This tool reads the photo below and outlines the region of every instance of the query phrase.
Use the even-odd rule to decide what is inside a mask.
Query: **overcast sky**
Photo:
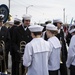
[[[32,15],[32,22],[44,22],[48,20],[59,19],[61,19],[63,22],[63,10],[65,7],[65,13],[66,17],[65,15],[66,22],[70,23],[70,22],[73,16],[74,20],[75,18],[75,0],[10,0],[10,14],[14,17],[13,18],[17,17],[21,18],[23,14],[26,14],[26,7],[28,7],[29,6],[31,7],[28,8],[28,12],[27,13],[31,15]],[[9,0],[0,0],[0,6],[2,4],[6,4],[8,6],[9,3],[8,2]],[[34,5],[32,6],[29,5]]]

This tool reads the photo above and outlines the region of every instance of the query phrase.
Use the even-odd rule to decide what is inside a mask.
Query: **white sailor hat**
[[[31,16],[32,15],[24,14],[22,18],[25,20],[31,20]]]
[[[14,18],[14,22],[15,21],[21,22],[21,19],[17,18]]]
[[[32,25],[28,27],[31,32],[42,32],[44,27],[43,27],[39,25]]]
[[[52,21],[54,22],[52,23],[61,23],[62,25],[62,21],[60,19],[56,19]]]
[[[47,24],[46,27],[46,29],[56,31],[58,30],[56,26],[52,24]]]
[[[71,33],[75,32],[75,28],[73,29],[72,29],[68,32]]]

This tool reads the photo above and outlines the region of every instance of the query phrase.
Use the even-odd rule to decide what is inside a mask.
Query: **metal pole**
[[[65,7],[63,10],[63,21],[65,25]]]
[[[10,0],[9,1],[9,6],[8,4],[9,8],[9,13],[10,11]]]
[[[27,13],[28,7],[26,7],[26,15]]]

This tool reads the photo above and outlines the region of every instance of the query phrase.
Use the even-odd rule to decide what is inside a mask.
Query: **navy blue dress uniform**
[[[25,41],[26,44],[32,40],[31,34],[29,29],[28,28],[28,27],[30,23],[30,17],[28,15],[24,15],[23,20],[21,21],[23,21],[22,25],[19,26],[15,28],[13,33],[14,33],[13,37],[12,38],[13,46],[15,54],[15,59],[14,57],[15,63],[14,61],[15,67],[15,73],[13,74],[18,75],[19,75],[19,64],[21,59],[20,46],[21,41]],[[23,70],[24,70],[24,69],[23,68]]]
[[[60,67],[60,75],[67,75],[67,69],[66,64],[67,56],[67,52],[66,43],[64,39],[64,33],[62,28],[61,30],[61,26],[62,22],[58,19],[54,20],[53,19],[53,24],[58,27],[58,34],[56,35],[60,41],[62,46],[61,49],[61,56],[60,60],[61,58]]]
[[[16,27],[20,25],[21,21],[19,18],[16,18],[14,19],[14,22],[9,22],[9,24],[13,24],[11,28],[9,28],[10,36],[11,37],[11,43],[12,43],[12,37],[13,37],[13,34],[15,34],[13,32]],[[10,52],[11,55],[15,53],[12,53],[13,51],[12,51],[13,50],[12,47],[11,47],[12,50]],[[12,45],[11,45],[12,46]]]
[[[21,21],[19,18],[15,18],[14,21],[15,22],[9,22],[9,24],[12,24],[12,27],[9,28],[10,35],[11,39],[10,44],[11,44],[10,49],[11,58],[12,62],[12,71],[11,69],[12,73],[11,75],[15,75],[15,65],[16,67],[15,62],[15,52],[13,47],[13,43],[12,38],[14,36],[14,32],[13,34],[15,28],[20,25]]]
[[[5,45],[5,62],[4,61],[3,59],[2,62],[2,72],[6,71],[5,70],[5,68],[3,67],[6,65],[6,70],[8,67],[8,57],[9,47],[10,35],[7,28],[4,26],[3,25],[3,18],[2,20],[0,16],[0,41],[4,41]],[[5,65],[3,64],[5,63],[6,64]]]
[[[8,69],[8,54],[10,50],[9,47],[10,49],[9,45],[10,46],[9,44],[10,40],[10,35],[7,28],[4,26],[2,26],[0,33],[0,40],[3,40],[5,43],[5,50],[6,54],[5,52],[6,56],[6,65]]]
[[[68,32],[68,34],[66,36],[66,42],[68,46],[69,46],[72,35]]]

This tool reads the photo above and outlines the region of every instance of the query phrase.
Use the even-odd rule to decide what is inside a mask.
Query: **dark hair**
[[[19,25],[21,23],[18,21],[14,21],[14,24]]]
[[[32,32],[35,36],[40,35],[43,33],[41,32]]]
[[[24,22],[25,21],[29,21],[31,20],[26,20],[22,19],[23,24]]]
[[[23,24],[24,23],[24,19],[22,19]]]
[[[58,22],[56,23],[52,23],[56,26],[58,25],[56,24],[60,22]],[[62,24],[61,22],[60,24]]]
[[[46,21],[45,24],[47,24],[51,23],[51,21]]]
[[[52,23],[56,26],[57,26],[57,23]]]

